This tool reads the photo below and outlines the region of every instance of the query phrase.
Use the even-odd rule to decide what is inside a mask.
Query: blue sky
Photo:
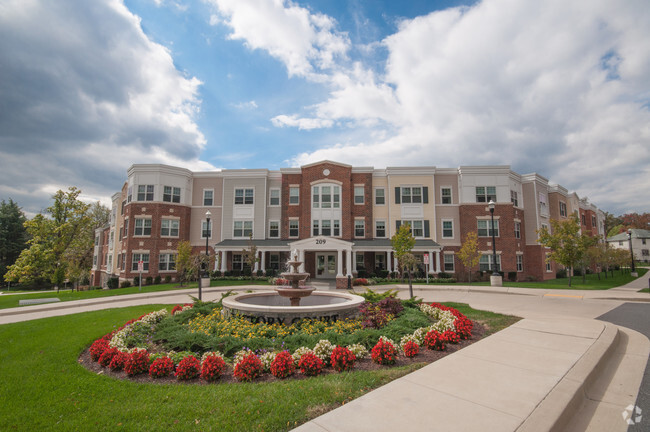
[[[14,199],[31,215],[50,205],[50,196],[58,189],[74,185],[84,190],[84,199],[108,201],[125,179],[127,167],[134,163],[165,163],[202,171],[226,168],[280,168],[329,159],[360,166],[413,166],[510,165],[519,173],[537,172],[615,214],[650,211],[647,193],[650,180],[650,11],[645,0],[632,0],[622,3],[603,0],[524,2],[517,0],[450,1],[216,0],[95,0],[91,2],[3,0],[0,9],[0,155],[0,199]]]

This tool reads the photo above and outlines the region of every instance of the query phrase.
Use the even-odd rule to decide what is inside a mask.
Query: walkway
[[[604,291],[549,290],[463,286],[415,286],[415,295],[429,301],[467,303],[474,308],[521,316],[525,319],[506,329],[380,388],[299,427],[296,431],[334,431],[433,430],[450,431],[469,430],[512,431],[553,430],[626,431],[628,426],[621,415],[626,406],[635,403],[650,351],[648,338],[632,330],[594,319],[624,304],[649,305],[650,295],[635,292],[648,284],[649,272],[642,280],[621,288]],[[155,303],[174,304],[188,302],[196,290],[178,290],[0,310],[0,323],[14,322],[93,310]],[[227,288],[210,288],[203,291],[204,300],[217,300]],[[646,414],[639,430],[650,430],[650,415]],[[260,290],[261,286],[241,286],[237,290]],[[407,297],[408,287],[399,285],[400,296]]]

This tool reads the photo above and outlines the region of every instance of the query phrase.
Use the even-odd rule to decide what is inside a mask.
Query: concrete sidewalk
[[[601,427],[586,420],[576,423],[576,418],[580,419],[580,410],[587,397],[586,391],[594,386],[619,346],[619,329],[614,325],[594,320],[554,318],[550,320],[525,319],[506,329],[350,402],[295,429],[296,432],[344,432],[404,430],[415,431],[512,431],[580,430],[581,423],[590,425],[588,430],[605,431],[625,431],[627,427],[620,414],[629,403],[633,403],[636,396],[623,391],[616,394],[613,411],[616,415]],[[623,386],[638,389],[642,377],[635,373]],[[644,336],[645,345],[636,359],[647,359],[650,343]]]

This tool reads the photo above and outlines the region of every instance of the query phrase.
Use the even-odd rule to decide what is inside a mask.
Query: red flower
[[[172,360],[168,357],[162,357],[155,360],[151,365],[149,369],[149,375],[153,378],[159,378],[169,376],[173,372],[174,368],[174,364]]]
[[[334,369],[338,372],[347,371],[352,369],[356,360],[356,356],[346,347],[337,346],[333,351],[331,357],[331,364]]]
[[[190,355],[182,359],[177,366],[175,375],[177,379],[182,380],[186,380],[193,379],[199,376],[201,367],[200,362],[195,357]]]
[[[299,363],[299,367],[302,373],[307,376],[314,376],[318,375],[322,372],[324,365],[321,359],[311,352],[307,352],[301,356]]]
[[[108,367],[110,364],[114,356],[118,354],[120,352],[117,348],[109,347],[109,348],[105,350],[102,354],[99,359],[99,363],[104,367]]]
[[[252,353],[244,356],[240,362],[235,365],[234,371],[234,375],[238,380],[243,381],[250,381],[262,374],[263,366],[258,356]]]
[[[118,371],[123,369],[127,359],[130,355],[127,353],[119,351],[115,356],[114,355],[109,365],[109,368],[114,371]]]
[[[219,378],[222,374],[226,367],[225,361],[220,356],[212,355],[208,355],[202,363],[201,368],[201,378],[207,381],[213,381]]]
[[[412,341],[409,341],[404,344],[403,350],[405,356],[411,358],[416,356],[419,352],[419,346],[416,342]]]
[[[444,340],[439,332],[435,330],[430,330],[426,335],[424,340],[424,344],[428,349],[433,350],[438,350],[443,351],[445,348],[444,344],[445,340]]]
[[[295,369],[293,358],[288,351],[284,351],[278,354],[272,362],[270,368],[272,374],[278,378],[285,378],[293,374]]]
[[[386,365],[390,365],[395,363],[397,354],[397,350],[395,348],[390,342],[386,342],[380,339],[376,345],[372,348],[371,353],[372,360],[379,364]]]
[[[133,376],[139,374],[146,373],[149,368],[149,355],[147,351],[143,349],[137,349],[130,354],[127,358],[124,364],[124,370],[129,376]]]
[[[109,348],[109,343],[106,339],[102,338],[95,341],[91,346],[89,350],[92,360],[97,362],[105,350]]]

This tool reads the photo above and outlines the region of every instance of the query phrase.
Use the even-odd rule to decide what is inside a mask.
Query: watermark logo
[[[639,424],[642,420],[642,411],[640,407],[631,405],[628,405],[626,409],[622,412],[622,416],[624,420],[628,425],[632,425]]]

